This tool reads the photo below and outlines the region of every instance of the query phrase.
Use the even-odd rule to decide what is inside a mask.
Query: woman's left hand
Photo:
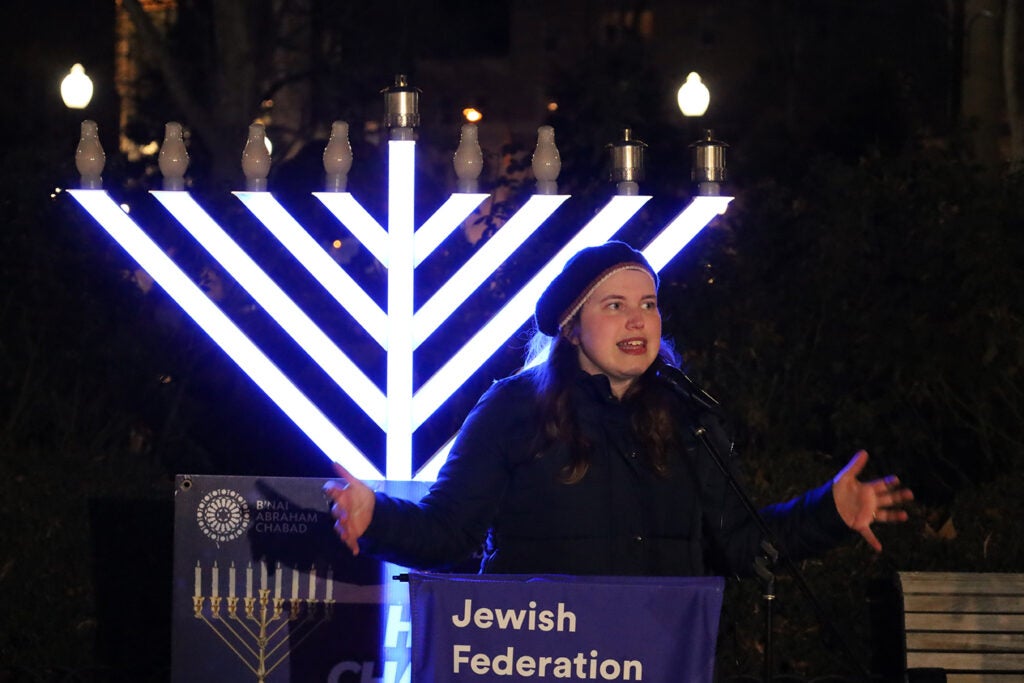
[[[898,477],[890,476],[866,482],[859,481],[858,477],[868,462],[868,453],[863,450],[857,452],[846,466],[833,478],[832,491],[837,509],[844,522],[863,537],[874,550],[881,552],[882,545],[871,529],[871,525],[876,522],[887,523],[905,522],[908,518],[908,513],[900,507],[905,503],[913,500],[912,490],[901,486]]]

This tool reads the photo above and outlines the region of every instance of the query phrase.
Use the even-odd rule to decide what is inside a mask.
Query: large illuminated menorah
[[[344,187],[351,157],[346,124],[334,125],[346,135],[342,143],[334,134],[325,151],[328,191],[312,194],[388,270],[386,310],[373,300],[265,188],[270,159],[263,142],[263,126],[254,124],[243,155],[248,191],[233,194],[386,352],[386,386],[383,391],[280,288],[184,189],[184,165],[187,159],[178,124],[170,124],[160,159],[165,189],[151,194],[187,230],[386,435],[386,469],[382,473],[198,287],[100,187],[103,156],[93,123],[85,121],[77,158],[83,188],[69,192],[327,456],[361,479],[432,480],[447,454],[447,444],[418,472],[413,472],[412,444],[414,433],[475,371],[529,319],[539,295],[577,250],[607,241],[652,198],[636,194],[635,177],[643,144],[626,139],[614,148],[624,163],[616,165],[620,191],[417,390],[413,385],[413,353],[511,255],[570,197],[557,194],[556,179],[560,163],[550,127],[542,127],[533,163],[539,190],[428,300],[414,311],[414,271],[487,197],[473,188],[480,153],[473,127],[465,127],[456,162],[461,186],[420,227],[414,224],[414,159],[415,91],[401,83],[386,94],[390,127],[387,228],[377,222]],[[712,218],[724,212],[732,198],[701,193],[641,250],[659,272]],[[711,173],[699,179],[715,181],[714,154],[704,159]],[[716,146],[697,147],[705,151],[715,152]],[[703,181],[702,191],[716,184]]]
[[[334,603],[332,570],[328,568],[325,583],[326,596],[320,600],[316,596],[316,567],[310,568],[306,598],[301,595],[300,578],[306,579],[298,569],[292,568],[290,597],[285,597],[282,591],[282,568],[279,562],[276,567],[273,593],[268,583],[268,570],[265,562],[259,562],[259,585],[254,591],[254,569],[251,563],[246,568],[244,595],[236,591],[236,570],[233,561],[228,570],[228,596],[220,595],[220,571],[215,561],[209,572],[209,595],[203,593],[204,571],[197,561],[194,579],[193,611],[195,618],[202,621],[256,677],[257,683],[263,683],[318,626],[331,620]]]

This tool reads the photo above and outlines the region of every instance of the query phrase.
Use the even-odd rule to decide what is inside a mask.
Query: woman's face
[[[578,322],[569,334],[569,339],[578,348],[578,360],[582,369],[590,374],[604,374],[609,378],[613,394],[620,399],[636,379],[646,371],[658,356],[661,336],[661,319],[653,280],[647,272],[629,269],[616,272],[595,289],[580,309]]]

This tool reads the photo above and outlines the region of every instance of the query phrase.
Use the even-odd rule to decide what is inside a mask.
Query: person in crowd
[[[766,536],[712,456],[730,472],[738,471],[736,454],[715,401],[685,380],[671,346],[664,341],[657,298],[658,276],[641,253],[622,242],[612,242],[579,251],[547,288],[536,304],[534,356],[544,358],[491,385],[466,419],[436,482],[418,503],[373,491],[338,465],[339,480],[325,484],[337,534],[353,554],[365,553],[409,568],[448,569],[479,553],[481,573],[674,576],[751,574]],[[762,508],[759,513],[781,552],[796,560],[823,552],[857,533],[876,551],[882,550],[872,525],[906,521],[904,506],[914,495],[893,476],[861,482],[868,455],[860,450],[832,480],[788,502]]]

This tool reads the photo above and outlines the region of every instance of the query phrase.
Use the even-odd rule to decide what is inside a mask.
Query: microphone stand
[[[761,542],[762,554],[754,560],[754,569],[762,585],[762,597],[764,601],[765,611],[764,656],[762,677],[765,683],[770,683],[774,668],[773,653],[774,630],[773,623],[773,609],[775,597],[775,577],[774,568],[779,556],[776,548],[766,540]]]
[[[770,683],[773,665],[773,606],[775,599],[775,575],[772,569],[780,559],[784,569],[788,571],[812,606],[820,623],[825,626],[838,642],[848,658],[859,670],[865,681],[870,679],[870,673],[861,659],[857,658],[846,640],[828,615],[796,564],[785,552],[779,553],[780,546],[770,528],[719,451],[712,442],[703,426],[699,424],[691,427],[692,433],[710,456],[762,534],[761,547],[763,554],[754,560],[755,573],[762,579],[762,595],[766,603],[765,645],[763,681]],[[681,371],[669,365],[663,365],[656,374],[683,399],[694,403],[716,415],[721,415],[720,403],[701,389]]]

